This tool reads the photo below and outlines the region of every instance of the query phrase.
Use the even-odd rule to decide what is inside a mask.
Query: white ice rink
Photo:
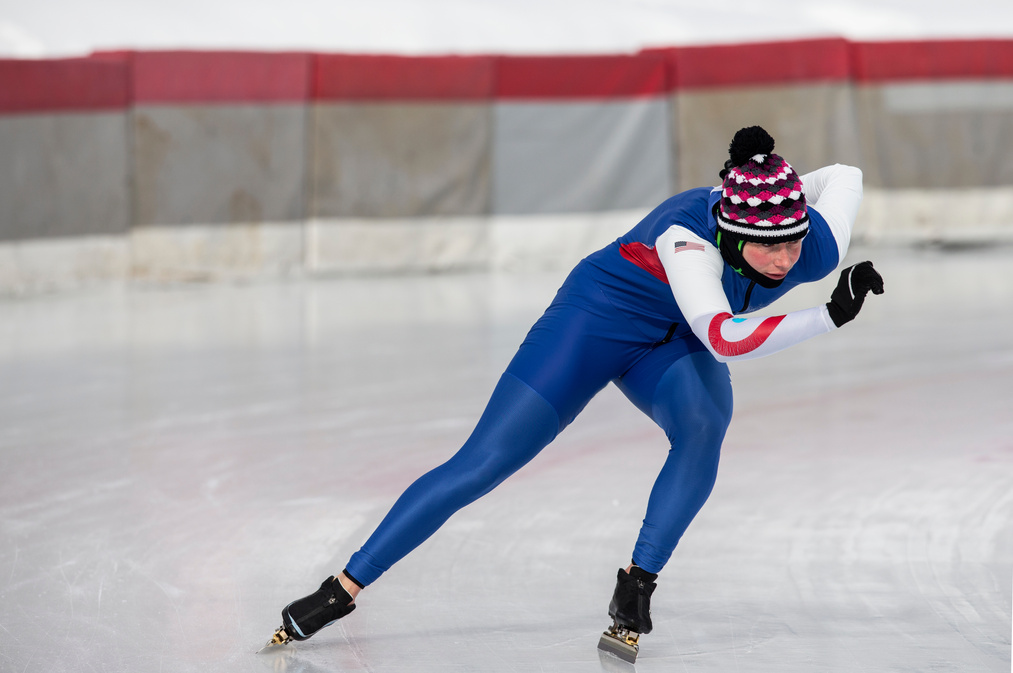
[[[663,435],[611,386],[538,458],[482,501],[456,515],[438,534],[359,597],[359,610],[309,641],[268,654],[254,654],[280,623],[280,609],[341,569],[406,485],[461,445],[525,330],[550,300],[564,273],[305,280],[234,285],[134,285],[0,301],[0,670],[7,672],[499,672],[503,671],[828,672],[1004,672],[1009,670],[1013,581],[1013,248],[987,250],[872,249],[851,256],[872,258],[886,279],[887,294],[870,298],[856,322],[783,353],[733,367],[737,404],[716,489],[660,579],[653,605],[655,632],[645,637],[635,669],[596,651],[617,569],[627,564],[652,481],[668,448]],[[834,280],[789,294],[786,309],[826,301]]]

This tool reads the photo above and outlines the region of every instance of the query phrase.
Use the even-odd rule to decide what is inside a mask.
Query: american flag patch
[[[705,250],[704,246],[698,243],[683,241],[678,241],[674,243],[674,252],[678,253],[679,252],[692,250],[699,251],[703,251]]]

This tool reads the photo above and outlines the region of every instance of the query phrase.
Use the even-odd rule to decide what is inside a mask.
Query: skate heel
[[[601,635],[597,649],[616,656],[621,660],[631,663],[635,663],[639,652],[639,633],[633,632],[615,622]]]

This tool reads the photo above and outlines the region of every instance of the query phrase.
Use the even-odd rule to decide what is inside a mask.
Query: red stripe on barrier
[[[741,44],[682,47],[648,51],[644,53],[660,53],[665,56],[668,69],[669,90],[825,82],[846,82],[850,75],[850,61],[847,41],[841,38]]]
[[[499,58],[497,62],[496,97],[502,99],[585,99],[637,97],[663,95],[667,89],[664,57],[659,54],[645,54],[636,55],[602,56],[511,56]]]
[[[975,79],[1013,77],[1013,40],[940,40],[940,41],[852,43],[851,48],[853,64],[854,80],[861,82],[891,81],[919,79]]]
[[[48,60],[0,60],[0,113],[16,114],[30,112],[69,111],[96,111],[125,109],[129,102],[129,71],[124,63],[104,58],[77,58]]]
[[[123,109],[133,101],[142,104],[202,103],[297,103],[309,100],[379,100],[602,99],[660,95],[666,92],[716,87],[755,86],[826,81],[881,82],[903,80],[1013,78],[1013,39],[849,43],[837,38],[829,39],[647,50],[637,55],[585,56],[391,56],[294,53],[182,51],[99,53],[86,59],[0,60],[0,113]]]
[[[316,56],[312,95],[313,99],[327,101],[356,100],[489,100],[493,94],[494,58],[486,56],[420,56],[416,57],[381,55],[368,55],[322,54]]]
[[[133,68],[134,102],[141,104],[198,103],[291,103],[304,102],[308,99],[311,75],[312,55],[301,53],[165,51],[161,52],[131,52],[128,56]]]

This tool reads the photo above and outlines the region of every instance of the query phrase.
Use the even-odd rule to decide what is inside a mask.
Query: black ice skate
[[[284,608],[282,612],[283,623],[262,650],[273,646],[285,644],[294,640],[299,641],[307,639],[323,628],[352,612],[356,606],[351,596],[332,575],[323,582],[318,590],[310,595],[295,601]]]
[[[613,625],[601,636],[598,647],[602,651],[611,653],[628,662],[634,663],[639,652],[638,635],[650,633],[653,627],[650,614],[650,598],[656,587],[657,574],[649,573],[634,565],[628,574],[623,568],[618,571],[616,587],[609,608],[609,616],[613,618]]]

